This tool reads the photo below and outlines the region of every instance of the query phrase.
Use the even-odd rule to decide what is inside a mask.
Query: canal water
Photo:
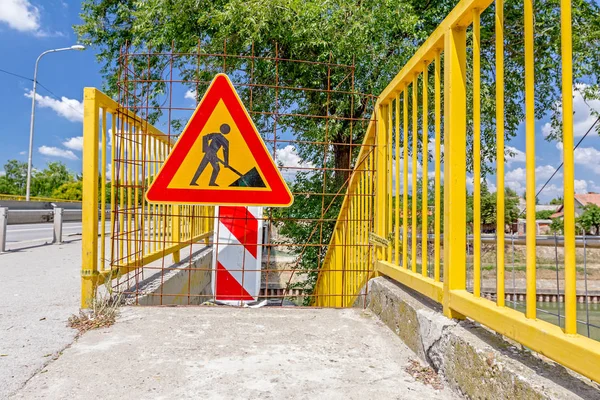
[[[589,304],[589,313],[586,310],[586,304],[578,303],[577,308],[578,333],[584,336],[588,336],[593,339],[600,341],[600,304]],[[564,328],[564,318],[565,314],[564,307],[564,303],[537,302],[537,317],[542,320],[558,325],[559,321],[558,315],[560,315],[560,326]],[[506,301],[506,305],[522,312],[525,312],[525,304],[521,302]],[[587,324],[588,318],[589,314],[589,329]]]

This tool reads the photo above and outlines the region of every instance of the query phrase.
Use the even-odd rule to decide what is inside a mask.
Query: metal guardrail
[[[44,223],[53,222],[53,244],[59,244],[63,242],[63,222],[78,222],[82,221],[82,209],[66,209],[62,207],[56,207],[51,210],[14,210],[7,207],[0,207],[0,253],[6,252],[7,230],[8,225],[27,223]],[[104,211],[110,215],[110,208]],[[20,221],[11,223],[10,219]],[[102,212],[99,209],[99,216]]]

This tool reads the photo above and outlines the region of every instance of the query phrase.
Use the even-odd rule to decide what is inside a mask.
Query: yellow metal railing
[[[326,296],[315,296],[314,304],[318,306],[331,307],[347,307],[352,305],[358,292],[365,284],[373,272],[372,250],[369,244],[369,233],[372,229],[373,193],[375,188],[374,181],[375,175],[375,125],[372,121],[368,126],[366,136],[358,156],[356,165],[349,182],[348,187],[327,253],[315,287],[315,292]]]
[[[84,122],[82,231],[82,308],[88,307],[94,296],[98,284],[138,269],[173,253],[173,262],[178,262],[180,250],[201,240],[207,240],[212,233],[212,218],[215,207],[148,204],[145,199],[145,192],[175,143],[172,139],[131,111],[120,108],[116,102],[95,88],[85,88],[84,93]],[[106,221],[107,196],[110,200],[110,221]]]
[[[480,53],[481,49],[480,14],[490,6],[492,0],[461,0],[381,94],[376,105],[374,119],[365,138],[364,144],[375,144],[375,148],[367,154],[365,145],[354,170],[315,290],[315,304],[322,306],[351,306],[365,290],[365,282],[374,275],[385,275],[442,304],[445,316],[461,319],[468,317],[600,383],[600,342],[577,334],[574,195],[571,3],[567,0],[561,0],[561,36],[564,173],[565,329],[536,318],[536,289],[534,57],[534,20],[532,0],[524,0],[525,108],[527,226],[526,307],[525,314],[505,306],[505,263],[504,168],[504,69],[503,0],[495,1],[495,40],[497,221],[497,300],[493,302],[481,297],[481,202]],[[473,294],[467,290],[467,138],[468,127],[473,134]],[[472,35],[471,80],[467,80],[467,29]],[[472,115],[467,115],[468,89],[473,93]],[[430,125],[434,142],[433,154],[429,156]],[[432,211],[428,201],[430,184],[434,192]],[[433,181],[429,175],[428,158],[433,161]],[[429,94],[433,94],[433,113],[429,112]],[[374,174],[366,171],[364,166],[371,163]],[[363,215],[363,219],[355,217],[357,211]],[[373,223],[365,223],[371,216]]]

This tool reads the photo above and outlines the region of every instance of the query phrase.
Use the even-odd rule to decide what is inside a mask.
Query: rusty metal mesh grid
[[[332,63],[287,59],[276,43],[269,49],[255,49],[253,45],[228,53],[226,41],[221,52],[205,51],[200,41],[196,50],[185,53],[155,53],[150,50],[127,46],[122,49],[118,62],[120,73],[117,81],[120,125],[114,129],[112,139],[116,145],[112,165],[115,175],[111,190],[116,196],[110,245],[111,269],[119,271],[111,286],[132,304],[203,304],[216,301],[212,289],[199,290],[197,286],[216,277],[212,259],[209,263],[197,263],[198,255],[222,245],[215,238],[215,209],[209,206],[195,206],[147,204],[144,195],[215,75],[222,72],[228,75],[295,198],[294,204],[288,208],[263,208],[262,257],[260,300],[269,300],[270,304],[291,305],[310,305],[313,290],[359,152],[371,153],[374,145],[362,145],[376,97],[356,91],[354,85],[355,66]],[[186,282],[172,290],[164,283],[176,274]],[[346,217],[370,225],[373,216],[355,214]],[[362,196],[364,201],[371,201],[373,192],[349,195]],[[159,137],[149,126],[153,126],[165,134]],[[243,259],[240,271],[249,274]],[[374,174],[371,166],[362,171]],[[141,118],[135,120],[127,116],[135,114]]]

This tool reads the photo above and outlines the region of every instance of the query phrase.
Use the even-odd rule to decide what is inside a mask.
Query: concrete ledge
[[[132,294],[125,297],[124,302],[127,305],[198,305],[212,299],[212,273],[211,269],[212,257],[212,247],[206,247],[177,263],[164,269],[164,276],[159,269],[151,276],[140,282],[135,286],[127,288],[125,292],[137,293],[137,296]]]
[[[563,367],[510,342],[480,325],[470,321],[459,322],[448,319],[441,314],[441,306],[408,288],[403,286],[384,277],[369,280],[366,305],[420,357],[441,374],[453,389],[472,399],[600,399],[600,387],[592,382]]]

